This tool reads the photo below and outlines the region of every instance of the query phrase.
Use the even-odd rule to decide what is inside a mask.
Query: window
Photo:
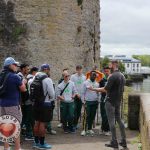
[[[132,70],[135,71],[135,69]]]
[[[133,67],[135,67],[135,64],[133,64]]]
[[[139,66],[139,64],[137,64],[137,69]]]
[[[129,64],[127,64],[127,68],[129,68]]]

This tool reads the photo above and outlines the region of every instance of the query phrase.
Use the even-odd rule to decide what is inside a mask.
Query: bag
[[[63,93],[68,86],[69,85],[69,81],[61,92],[60,95],[61,97]]]
[[[44,93],[42,81],[49,76],[45,75],[41,77],[37,76],[35,78],[31,84],[30,87],[30,100],[35,103],[39,103],[37,104],[43,103],[47,95],[48,94],[44,95]]]
[[[6,83],[8,78],[10,74],[10,72],[6,71],[2,71],[0,74],[0,97],[1,97],[5,94],[6,90]]]

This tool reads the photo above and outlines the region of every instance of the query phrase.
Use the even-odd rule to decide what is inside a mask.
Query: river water
[[[143,82],[140,82],[132,83],[132,87],[134,91],[145,93],[150,93],[150,75],[149,77],[143,80]]]

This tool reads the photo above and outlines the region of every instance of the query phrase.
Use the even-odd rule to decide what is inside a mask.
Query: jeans
[[[123,123],[121,119],[120,112],[120,104],[117,104],[114,106],[108,101],[107,100],[105,106],[107,115],[110,128],[110,130],[112,134],[112,141],[116,141],[117,140],[116,133],[115,121],[117,121],[118,124],[120,129],[121,137],[122,139],[120,140],[126,140],[125,128]]]

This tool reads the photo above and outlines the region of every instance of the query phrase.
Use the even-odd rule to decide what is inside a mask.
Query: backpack
[[[30,100],[35,103],[38,104],[39,104],[43,103],[47,95],[44,95],[44,93],[42,81],[49,76],[45,75],[41,77],[39,76],[35,76],[35,78],[31,84],[30,87]]]
[[[29,93],[27,85],[28,81],[28,79],[26,84],[25,84],[27,91],[21,92],[21,100],[22,104],[25,104],[26,101],[29,100],[30,96],[29,98]],[[19,76],[21,80],[23,80],[23,76],[18,73]]]
[[[5,94],[6,90],[6,83],[8,78],[10,74],[10,72],[4,70],[4,72],[3,70],[0,74],[0,97],[1,97]]]

